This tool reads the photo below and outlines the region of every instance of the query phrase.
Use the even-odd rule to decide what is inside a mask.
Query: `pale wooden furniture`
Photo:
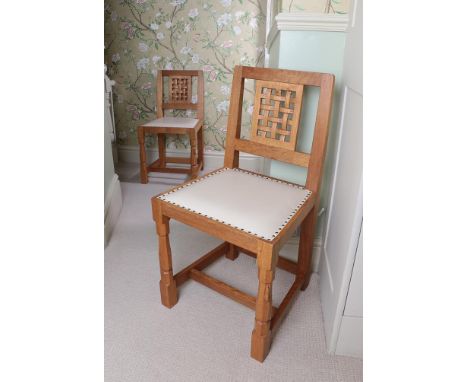
[[[203,167],[203,152],[204,148],[203,135],[204,101],[204,80],[203,71],[189,70],[162,70],[158,72],[156,88],[156,105],[157,119],[138,127],[138,139],[140,150],[140,177],[141,183],[148,183],[148,172],[177,173],[188,173],[191,179],[196,178],[199,172]],[[189,136],[191,149],[190,158],[174,157],[166,157],[166,151],[165,134],[184,134]],[[153,134],[158,136],[158,142],[159,158],[151,164],[147,165],[145,142],[145,134]],[[197,110],[197,118],[169,117],[163,116],[166,109],[176,109]],[[192,102],[192,84],[195,76],[197,80],[197,103]],[[184,163],[189,164],[190,168],[168,167],[166,163]],[[168,77],[168,101],[164,101],[164,77]]]
[[[327,141],[334,82],[334,75],[328,74],[235,66],[228,122],[228,132],[224,167],[152,198],[152,209],[159,239],[159,256],[161,277],[160,288],[162,304],[171,309],[178,301],[177,288],[190,278],[256,311],[255,323],[251,339],[251,356],[262,363],[269,351],[273,334],[277,329],[297,291],[307,287],[310,279],[312,246],[322,172]],[[221,239],[223,243],[178,273],[173,275],[169,234],[169,219],[175,219]],[[224,255],[234,261],[240,252],[244,253],[257,259],[259,284],[257,297],[251,296],[203,273],[203,269]],[[308,168],[308,173],[305,187],[239,169],[239,151],[258,155]],[[319,87],[320,92],[311,154],[295,151],[304,85]],[[244,78],[256,79],[256,92],[250,139],[240,139],[240,133]],[[295,281],[278,308],[272,305],[272,287],[276,267],[295,274]],[[294,262],[279,255],[279,250],[300,225],[299,261]]]

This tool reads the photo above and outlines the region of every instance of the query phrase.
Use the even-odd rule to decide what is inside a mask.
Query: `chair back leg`
[[[140,180],[142,184],[144,184],[148,183],[147,161],[146,158],[145,137],[145,130],[143,127],[139,127],[137,135],[138,135],[138,139],[140,156]]]
[[[202,125],[199,130],[198,133],[198,163],[200,167],[200,171],[203,171],[204,167],[204,148],[203,129],[203,125]]]
[[[194,131],[189,135],[191,148],[190,151],[190,167],[191,165],[190,179],[194,179],[198,176],[198,172],[199,168],[197,158],[197,133]]]
[[[239,248],[232,244],[229,244],[229,247],[227,252],[225,256],[226,256],[227,259],[234,260],[239,256]]]
[[[316,208],[315,205],[301,224],[300,235],[299,249],[298,258],[298,270],[297,274],[296,279],[301,278],[304,280],[301,286],[301,290],[305,290],[308,286],[310,281],[312,271],[311,266],[313,243],[315,232],[315,228],[317,217]]]
[[[159,133],[158,135],[157,133],[158,140],[158,144],[159,162],[159,166],[164,168],[165,166],[166,168],[166,137],[164,133]]]

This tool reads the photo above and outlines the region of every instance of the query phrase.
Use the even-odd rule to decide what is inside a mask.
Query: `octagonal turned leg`
[[[161,301],[163,305],[169,308],[173,307],[177,303],[178,299],[177,289],[175,280],[173,276],[172,261],[172,257],[169,239],[169,218],[161,214],[160,201],[156,198],[152,198],[153,210],[153,217],[156,222],[156,226],[159,243],[159,258],[161,279],[160,282],[160,287]]]
[[[259,247],[257,259],[259,284],[256,305],[255,324],[251,339],[251,357],[260,362],[264,361],[269,352],[271,344],[271,336],[272,298],[272,285],[274,278],[276,265],[278,258],[278,251],[273,246],[263,242]]]

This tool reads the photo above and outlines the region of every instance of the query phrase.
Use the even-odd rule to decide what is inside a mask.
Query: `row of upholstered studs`
[[[232,170],[245,173],[254,176],[259,177],[263,179],[287,185],[291,187],[303,190],[307,190],[304,187],[286,182],[282,181],[278,179],[271,178],[267,176],[250,172],[249,171],[245,171],[242,169],[236,168],[232,169]]]
[[[299,203],[293,211],[288,217],[286,221],[285,220],[276,232],[275,230],[275,234],[274,236],[272,235],[274,237],[279,234],[279,233],[286,225],[291,219],[298,211],[309,197],[311,194],[311,192],[309,192],[307,196]]]
[[[188,211],[207,218],[209,219],[223,224],[239,230],[260,238],[268,240],[265,236],[256,234],[256,233],[249,231],[237,226],[233,225],[222,220],[220,220],[206,214],[204,214],[192,209],[181,205],[169,200],[164,200],[171,204]],[[272,235],[271,239],[272,239],[276,236]]]
[[[229,168],[222,168],[222,169],[206,175],[200,178],[195,179],[192,181],[171,190],[158,197],[159,199],[164,200],[166,200],[162,198],[166,195],[168,195],[191,185],[199,182],[214,175],[227,170]]]

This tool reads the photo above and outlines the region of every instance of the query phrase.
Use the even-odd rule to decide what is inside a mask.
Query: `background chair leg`
[[[193,131],[190,135],[191,154],[190,155],[191,168],[190,179],[194,179],[197,178],[199,169],[197,161],[197,134]]]
[[[163,305],[169,308],[173,307],[177,303],[178,299],[176,283],[173,276],[172,259],[169,237],[169,217],[161,215],[160,208],[157,207],[156,222],[158,238],[159,238],[159,254],[160,272],[161,276],[160,285],[161,301]]]
[[[201,167],[200,168],[201,172],[204,168],[204,149],[203,130],[203,126],[201,126],[198,132],[198,163]]]
[[[162,167],[166,167],[166,139],[165,134],[161,133],[157,134],[158,138],[158,142],[159,162],[159,166]]]
[[[138,129],[138,139],[140,155],[140,181],[143,185],[144,184],[148,183],[148,176],[146,158],[145,137],[145,132],[144,128],[140,127]]]
[[[317,221],[316,207],[314,206],[313,208],[301,224],[300,237],[298,259],[298,277],[303,277],[304,281],[301,287],[303,291],[308,287],[312,273],[311,264],[312,253],[315,227],[316,219]]]
[[[273,248],[270,244],[262,243],[260,246],[257,257],[258,273],[259,282],[257,299],[256,303],[255,324],[251,339],[251,357],[262,363],[269,353],[271,342],[271,332],[270,327],[272,312],[272,284],[275,274],[275,269],[278,257],[278,251]]]
[[[229,247],[227,252],[225,256],[226,256],[227,259],[234,260],[239,256],[239,250],[235,245],[231,244],[229,244]]]

